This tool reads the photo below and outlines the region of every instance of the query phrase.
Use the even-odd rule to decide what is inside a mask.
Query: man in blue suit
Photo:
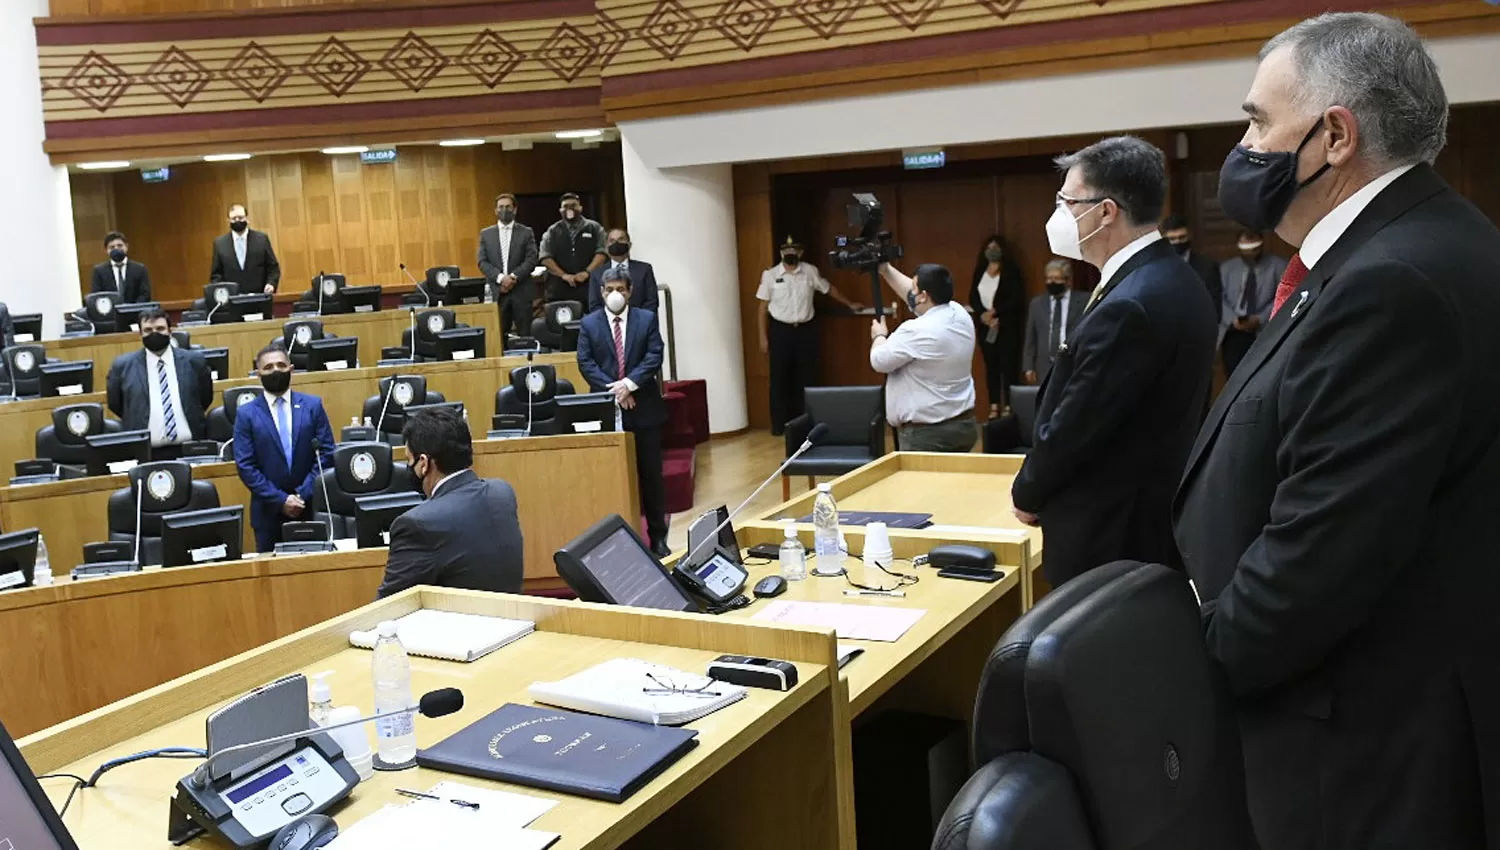
[[[1050,373],[1042,385],[1033,446],[1012,485],[1013,509],[1022,523],[1041,526],[1047,540],[1044,575],[1054,587],[1088,570],[1121,559],[1176,564],[1170,506],[1196,434],[1210,380],[1217,329],[1212,302],[1200,278],[1156,229],[1168,191],[1165,158],[1159,149],[1133,136],[1107,139],[1057,161],[1067,173],[1046,231],[1054,253],[1100,267],[1101,281],[1088,300],[1083,317],[1058,350]]]
[[[319,473],[317,455],[321,455],[322,468],[332,469],[334,438],[330,422],[319,397],[290,391],[292,366],[284,346],[276,342],[258,352],[255,365],[264,389],[263,395],[237,408],[233,444],[239,476],[251,493],[251,522],[256,534],[258,552],[270,552],[281,538],[283,523],[307,516]]]
[[[581,322],[577,355],[580,371],[593,392],[612,392],[621,410],[624,428],[635,435],[636,462],[641,500],[652,551],[663,558],[668,554],[661,428],[669,417],[657,380],[663,357],[663,344],[655,313],[630,306],[632,282],[628,273],[612,266],[603,275],[603,296],[605,310],[588,313]]]

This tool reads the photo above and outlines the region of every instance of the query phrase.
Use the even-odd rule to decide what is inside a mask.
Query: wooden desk
[[[20,740],[20,749],[35,773],[91,771],[104,760],[151,747],[202,744],[204,718],[213,708],[257,685],[290,673],[331,670],[335,702],[369,708],[373,702],[368,653],[347,647],[347,633],[425,606],[536,620],[537,632],[470,665],[413,658],[413,691],[456,685],[465,690],[465,709],[442,719],[417,719],[418,746],[430,746],[507,702],[530,703],[525,690],[532,681],[566,676],[613,657],[629,656],[697,671],[721,652],[780,657],[798,664],[800,685],[785,693],[762,690],[694,724],[701,744],[621,805],[471,778],[465,782],[559,801],[533,827],[562,834],[559,850],[698,846],[710,835],[712,847],[829,850],[854,847],[849,732],[833,670],[834,641],[827,633],[715,619],[492,594],[416,589],[309,629],[104,709]],[[84,850],[164,848],[167,804],[177,780],[186,772],[184,761],[151,760],[121,770],[75,798],[64,821]],[[347,826],[399,799],[396,787],[427,788],[449,775],[421,768],[397,774],[377,773],[331,813]],[[49,780],[44,785],[57,804],[70,786]],[[770,817],[739,816],[726,829],[723,813],[772,812]],[[185,846],[208,848],[219,846],[200,838]]]
[[[525,573],[530,587],[558,586],[552,553],[606,515],[617,513],[624,517],[639,517],[639,499],[632,437],[627,433],[603,433],[508,440],[481,440],[474,443],[475,469],[480,476],[505,479],[515,488],[525,547]],[[0,488],[0,529],[13,530],[34,527],[42,529],[54,573],[62,576],[82,562],[83,544],[109,539],[107,505],[111,493],[128,486],[128,475],[120,474],[44,484]],[[246,505],[243,551],[254,552],[256,542],[249,521],[249,496],[232,462],[195,466],[194,479],[214,482],[222,505]]]
[[[983,544],[998,532],[1009,533],[1010,541],[1023,537],[1030,541],[1027,561],[1007,560],[1018,556],[1014,549],[1000,557],[1000,563],[1029,567],[1021,572],[1024,609],[1029,609],[1044,587],[1039,571],[1044,554],[1042,531],[1022,525],[1013,515],[1010,494],[1012,482],[1023,461],[1024,456],[899,452],[890,454],[830,482],[840,510],[931,513],[934,526],[915,532],[891,530],[893,540],[908,537]],[[810,491],[756,517],[759,523],[778,524],[784,519],[811,515],[817,491]]]
[[[340,429],[362,413],[364,400],[378,394],[379,378],[395,374],[415,374],[427,377],[430,390],[443,393],[449,401],[464,401],[474,423],[471,431],[481,436],[488,431],[497,390],[508,385],[510,370],[527,365],[524,357],[496,357],[479,360],[424,363],[404,366],[370,367],[329,372],[299,372],[293,378],[295,390],[322,397],[337,437]],[[52,412],[57,406],[85,402],[107,404],[101,378],[98,392],[64,398],[34,399],[0,404],[0,473],[9,476],[17,460],[35,458],[35,433],[52,422]],[[587,388],[578,369],[575,353],[538,355],[534,360],[537,365],[550,364],[580,392]],[[249,376],[215,382],[215,407],[221,402],[224,389],[245,386],[258,386],[258,379]]]
[[[268,318],[262,321],[188,327],[192,343],[207,348],[228,347],[230,374],[221,378],[249,374],[255,353],[281,334],[286,320]],[[402,333],[412,325],[409,310],[388,309],[368,313],[322,316],[325,330],[340,337],[359,337],[359,357],[363,363],[373,364],[380,358],[380,349],[400,345]],[[41,341],[50,357],[66,361],[94,360],[95,388],[102,390],[111,363],[117,356],[137,350],[141,345],[139,332],[123,332],[96,336]],[[497,306],[493,304],[476,304],[453,307],[456,322],[486,329],[486,350],[499,355],[504,343],[499,331]]]

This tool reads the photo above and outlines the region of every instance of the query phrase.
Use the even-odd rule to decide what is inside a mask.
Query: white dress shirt
[[[1163,238],[1158,230],[1153,230],[1131,242],[1107,259],[1101,270],[1100,287],[1108,284],[1116,272],[1130,259],[1142,250]]]
[[[1310,230],[1298,252],[1303,265],[1310,270],[1314,268],[1319,260],[1331,249],[1369,204],[1386,188],[1416,165],[1410,164],[1389,171],[1376,178],[1341,203],[1323,218]]]
[[[440,479],[434,486],[431,495],[427,498],[435,498],[442,486],[454,477],[468,470],[467,468],[449,474]]]
[[[510,262],[510,253],[514,223],[508,224],[497,222],[497,233],[501,254],[501,260],[502,276],[512,273]]]
[[[994,301],[1000,281],[999,275],[991,275],[985,272],[977,285],[981,304],[986,311],[992,311],[994,307]]]
[[[941,423],[974,409],[976,395],[972,374],[972,362],[975,343],[974,323],[968,312],[955,301],[942,305],[935,305],[924,314],[900,325],[885,342],[871,347],[870,362],[872,369],[888,375],[886,398],[887,421],[893,426]]]
[[[616,323],[616,318],[620,319],[621,352],[628,352],[629,334],[629,321],[628,317],[630,309],[628,302],[626,308],[617,316],[605,309],[608,326],[609,343],[613,349],[614,334]],[[632,393],[639,389],[638,385],[627,376],[624,380],[627,386]],[[625,370],[628,374],[628,365]]]
[[[159,355],[146,350],[145,359],[147,384],[150,408],[148,426],[153,447],[191,441],[193,438],[185,416],[173,354],[174,346],[169,346]],[[169,441],[166,435],[164,410],[159,386],[158,363],[165,364],[177,440]]]
[[[788,270],[782,263],[763,271],[756,298],[769,303],[768,311],[772,319],[785,324],[801,324],[812,320],[815,314],[814,292],[828,294],[831,286],[813,265],[803,262],[794,270]]]

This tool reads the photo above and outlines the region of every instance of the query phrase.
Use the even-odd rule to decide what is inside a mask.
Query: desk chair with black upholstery
[[[529,367],[517,367],[510,372],[510,385],[502,388],[495,394],[495,415],[518,415],[524,418],[528,415],[528,383],[532,390],[530,417],[533,435],[556,435],[556,397],[560,395],[575,395],[575,389],[569,380],[557,377],[555,367],[550,364],[540,364]]]
[[[543,308],[543,315],[533,320],[531,328],[533,337],[545,348],[560,352],[577,352],[579,328],[583,314],[583,305],[577,301],[557,301],[547,303]]]
[[[271,342],[281,344],[288,352],[289,358],[294,368],[299,371],[310,371],[310,346],[313,341],[337,338],[335,334],[326,332],[322,320],[313,318],[300,318],[288,321],[283,326],[282,335],[275,338]]]
[[[1010,406],[1008,412],[985,423],[982,430],[982,451],[987,454],[1027,454],[1033,445],[1036,425],[1036,411],[1040,387],[1025,385],[1011,385],[1009,389]]]
[[[120,421],[106,418],[103,405],[96,403],[80,403],[57,407],[52,412],[52,424],[41,427],[35,434],[36,458],[49,460],[55,463],[84,464],[87,460],[88,448],[85,438],[91,435],[120,432],[122,427]]]
[[[130,485],[111,494],[108,501],[109,539],[113,541],[133,541],[136,533],[136,514],[137,492],[144,484],[144,491],[141,495],[141,559],[143,564],[162,564],[161,519],[164,514],[219,507],[220,503],[218,491],[211,481],[192,481],[192,466],[186,462],[173,460],[151,462],[138,465],[128,472]]]
[[[379,383],[379,394],[365,400],[362,410],[362,418],[370,420],[377,430],[376,438],[394,445],[402,445],[401,435],[405,422],[405,408],[413,405],[445,403],[447,399],[442,393],[426,390],[426,377],[418,375],[394,375],[382,378]],[[383,419],[381,415],[383,406],[386,410]],[[390,399],[387,405],[386,398],[389,393]]]
[[[1255,844],[1247,812],[1238,734],[1227,687],[1206,652],[1197,602],[1183,575],[1164,566],[1127,561],[1101,566],[1055,589],[1008,629],[988,658],[975,704],[972,747],[979,768],[947,808],[934,839],[933,850],[1090,850],[1094,848],[1251,850]]]
[[[882,386],[849,386],[845,387],[810,387],[805,389],[805,412],[786,424],[785,439],[787,457],[791,456],[802,444],[816,425],[825,424],[829,431],[822,440],[785,469],[782,476],[783,498],[790,499],[790,479],[794,476],[808,476],[810,489],[818,476],[839,476],[854,470],[882,456],[885,452],[885,418]]]
[[[263,392],[262,388],[257,386],[230,387],[223,391],[221,405],[210,410],[207,420],[208,438],[223,444],[232,440],[234,433],[235,415],[240,405],[247,404]]]
[[[444,330],[469,326],[456,321],[454,310],[439,308],[416,311],[416,339],[413,341],[412,328],[408,327],[402,333],[402,346],[412,352],[413,360],[424,361],[434,361],[438,359],[437,335]]]
[[[37,343],[25,343],[6,347],[0,351],[0,355],[7,379],[3,388],[6,394],[18,397],[39,396],[40,390],[41,365],[48,362],[44,345]]]
[[[315,487],[312,504],[315,521],[330,519],[335,539],[356,537],[356,498],[365,496],[401,492],[408,488],[405,463],[393,460],[392,446],[384,441],[342,443],[335,448],[333,467],[323,470],[321,483]],[[329,505],[324,503],[325,484]]]
[[[114,333],[121,329],[118,324],[116,308],[120,302],[120,295],[115,292],[99,292],[86,295],[81,316],[93,326],[95,334]]]
[[[191,310],[204,312],[205,320],[209,318],[208,314],[220,307],[227,309],[233,296],[240,294],[239,286],[236,282],[220,281],[207,284],[203,287],[203,297],[194,299]]]

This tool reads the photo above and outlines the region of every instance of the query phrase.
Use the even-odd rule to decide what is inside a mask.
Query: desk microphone
[[[214,305],[209,311],[205,318],[205,322],[210,323],[214,314],[223,304],[228,303],[228,298],[223,302],[219,302],[216,298]]]
[[[399,373],[391,377],[391,381],[386,390],[380,413],[376,422],[376,439],[380,439],[381,429],[397,381],[402,377]]]
[[[425,306],[431,307],[431,297],[423,284],[412,275],[404,263],[400,263],[399,266],[402,271],[424,296]]]
[[[414,364],[417,362],[417,356],[415,350],[417,341],[417,320],[415,308],[409,306],[410,328],[410,347],[408,352],[410,361]]]
[[[193,787],[201,790],[209,787],[211,766],[218,758],[233,753],[294,741],[312,734],[327,732],[389,717],[409,714],[414,710],[429,718],[443,717],[461,710],[464,705],[464,697],[461,690],[449,687],[431,691],[423,695],[417,707],[376,714],[334,725],[317,727],[224,748],[213,752],[186,780]]]
[[[324,282],[325,272],[321,268],[317,276],[318,298],[318,307],[317,311],[319,316],[323,315]]]
[[[142,503],[144,487],[144,480],[137,483],[137,497],[135,523],[136,529],[134,544],[134,562],[138,568],[141,566],[141,552],[140,554],[142,530],[141,528],[142,520]]]
[[[527,396],[527,425],[526,432],[528,437],[532,437],[534,392],[531,386],[531,377],[533,373],[533,362],[535,354],[540,353],[540,340],[535,340],[533,349],[527,351],[526,355],[528,364],[526,384]]]
[[[325,523],[328,529],[328,539],[331,544],[334,539],[333,525],[331,519],[331,503],[326,482],[324,466],[321,461],[321,443],[315,435],[313,441],[313,449],[318,472],[318,478],[325,501]]]
[[[759,485],[751,495],[725,517],[722,522],[682,559],[681,564],[688,565],[694,563],[694,558],[711,541],[717,541],[719,533],[733,521],[749,504],[767,486],[792,462],[823,439],[828,434],[828,426],[822,422],[813,427],[800,447],[779,467]]]

